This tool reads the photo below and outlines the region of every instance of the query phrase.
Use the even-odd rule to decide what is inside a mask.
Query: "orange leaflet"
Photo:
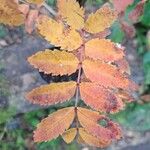
[[[99,38],[91,40],[85,44],[85,55],[95,60],[100,60],[108,62],[108,61],[112,61],[112,62],[116,60],[122,59],[124,57],[124,53],[123,48],[120,48],[114,43],[109,40],[105,39],[97,39]]]
[[[66,50],[71,51],[75,50],[80,47],[82,43],[82,39],[79,33],[73,29],[71,28],[65,29],[64,25],[63,24],[58,22],[53,19],[49,18],[45,16],[44,17],[40,17],[39,21],[38,26],[39,33],[43,36],[44,36],[45,39],[50,42],[56,46],[60,46],[61,48]]]
[[[111,9],[109,5],[105,5],[102,7],[93,14],[93,13],[90,15],[89,16],[85,23],[84,29],[88,32],[93,33],[93,34],[98,33],[105,30],[105,29],[110,27],[117,18],[117,13],[113,10]]]
[[[57,2],[58,12],[60,16],[61,16],[63,20],[65,20],[68,24],[69,25],[73,28],[75,29],[79,29],[83,28],[84,24],[84,10],[82,7],[81,9],[79,3],[76,2],[76,0],[69,0],[71,1],[65,0],[58,0]]]
[[[137,88],[135,84],[132,82],[114,66],[106,63],[104,63],[100,61],[96,61],[88,59],[86,59],[83,63],[83,69],[86,76],[89,79],[93,82],[98,83],[98,84],[103,86],[107,88],[109,87],[112,88],[118,88],[130,90],[129,89],[135,90]]]
[[[62,135],[65,131],[66,130],[68,129],[72,122],[74,118],[74,107],[69,107],[67,108],[61,109],[53,113],[46,118],[41,121],[42,122],[38,124],[37,128],[34,132],[34,141],[37,142],[48,141],[56,138],[60,135]]]
[[[76,128],[72,128],[70,129],[69,129],[62,134],[62,137],[63,139],[67,144],[72,142],[74,139],[77,133],[77,129]]]
[[[25,19],[23,15],[21,13],[18,8],[18,5],[14,2],[10,0],[0,0],[0,15],[1,13],[0,19],[0,23],[2,23],[6,25],[15,26],[19,26],[23,24],[24,23],[24,19]]]
[[[105,89],[105,88],[94,83],[82,82],[80,86],[80,90],[81,98],[85,103],[93,108],[98,111],[103,112],[108,112],[112,113],[117,112],[121,109],[123,109],[124,105],[121,99],[114,94],[109,90]]]
[[[49,50],[44,50],[46,51],[42,51],[38,52],[32,56],[29,57],[28,60],[30,64],[34,66],[34,67],[39,69],[39,71],[45,72],[47,74],[58,75],[62,75],[67,74],[69,75],[75,72],[77,68],[78,64],[78,59],[71,53],[69,53],[65,51],[53,50],[55,51]]]
[[[46,105],[52,105],[58,103],[64,102],[71,99],[74,96],[76,88],[76,82],[71,81],[69,82],[53,83],[52,83],[48,85],[44,85],[35,89],[34,89],[30,92],[27,94],[26,98],[31,102],[35,104]]]
[[[103,141],[103,140],[98,138],[94,136],[90,133],[89,133],[83,128],[79,128],[79,135],[80,135],[78,139],[78,142],[81,143],[86,144],[97,147],[103,148],[109,145],[110,143],[110,141]]]
[[[84,127],[86,131],[90,133],[95,136],[101,140],[105,142],[110,142],[114,139],[118,139],[121,138],[121,131],[118,124],[115,123],[111,121],[107,117],[103,115],[98,115],[100,114],[94,111],[83,108],[78,107],[78,111],[77,112],[79,121],[82,127]],[[101,125],[97,123],[100,123],[102,121],[106,122],[105,123],[105,125]]]

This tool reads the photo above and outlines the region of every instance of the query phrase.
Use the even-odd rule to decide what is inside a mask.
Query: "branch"
[[[19,2],[21,2],[25,4],[27,4],[29,3],[23,0],[19,0]]]
[[[48,3],[43,3],[43,5],[52,15],[56,17],[57,15],[57,14],[53,9],[53,8],[48,5],[46,4]]]

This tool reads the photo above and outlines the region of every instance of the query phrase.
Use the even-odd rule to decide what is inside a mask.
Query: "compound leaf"
[[[38,52],[34,55],[28,58],[29,63],[34,66],[34,67],[39,69],[39,71],[45,72],[47,74],[58,75],[62,75],[67,74],[69,75],[75,72],[77,68],[78,64],[78,59],[72,53],[64,52],[66,51],[53,50],[55,51],[49,50],[44,50],[46,51],[42,51]]]
[[[60,135],[62,135],[65,131],[66,130],[68,129],[72,122],[74,118],[74,107],[69,107],[67,108],[66,108],[59,110],[58,111],[53,113],[46,118],[41,121],[42,122],[38,124],[37,128],[34,132],[34,141],[36,142],[49,141],[56,138]]]
[[[67,23],[69,25],[73,28],[75,29],[79,29],[83,28],[84,24],[84,9],[82,8],[80,8],[80,6],[78,2],[75,1],[77,0],[58,0],[57,3],[59,14]]]
[[[98,111],[103,112],[110,112],[112,113],[117,112],[124,107],[124,105],[121,99],[119,98],[109,90],[105,89],[105,88],[98,85],[94,83],[86,82],[82,82],[80,85],[80,90],[81,98],[85,103],[93,108]]]
[[[40,87],[34,89],[30,92],[27,94],[26,98],[31,102],[35,104],[46,105],[52,105],[57,103],[62,102],[69,100],[74,96],[76,87],[76,82],[71,81],[69,82],[53,83],[52,83],[48,85],[44,85]]]
[[[74,139],[77,133],[77,129],[76,128],[72,128],[70,129],[69,129],[62,134],[62,137],[63,139],[67,144],[71,143]]]
[[[70,75],[75,72],[80,66],[83,71],[82,77],[80,77],[80,69],[78,76],[78,87],[76,81],[53,83],[36,88],[27,94],[26,98],[31,102],[35,104],[46,105],[51,105],[64,102],[72,98],[76,93],[78,97],[78,91],[75,90],[79,87],[81,99],[89,106],[98,111],[95,111],[75,106],[76,107],[70,107],[59,110],[53,113],[41,121],[34,133],[34,141],[39,142],[51,140],[61,135],[66,143],[71,143],[77,135],[79,142],[102,148],[107,146],[114,140],[121,138],[121,130],[118,124],[112,122],[109,118],[104,115],[101,115],[97,112],[110,113],[115,113],[124,108],[124,103],[132,100],[130,93],[133,90],[137,90],[136,84],[129,80],[127,73],[129,74],[129,66],[124,56],[124,48],[119,45],[112,42],[110,40],[104,39],[109,33],[108,29],[118,17],[117,12],[112,9],[107,4],[93,14],[89,15],[88,19],[84,21],[84,9],[80,7],[76,0],[58,0],[57,6],[58,8],[58,16],[56,17],[57,21],[47,16],[39,15],[38,11],[29,13],[29,7],[26,6],[22,7],[22,13],[28,16],[26,24],[29,30],[27,31],[31,32],[35,23],[34,21],[38,21],[37,26],[39,32],[47,41],[56,46],[60,47],[60,50],[49,50],[41,51],[28,58],[29,63],[39,70],[47,74],[51,74],[56,76],[61,75]],[[129,0],[118,8],[118,4],[124,2],[118,2],[114,0],[114,5],[119,14],[125,9],[127,5],[131,4],[131,0]],[[29,2],[36,4],[42,4],[44,0],[26,0]],[[0,12],[2,7],[2,13],[8,10],[3,6],[7,0],[3,1],[0,10]],[[75,127],[68,129],[74,120],[74,116],[76,121]],[[79,82],[81,78],[81,84]]]
[[[91,40],[85,44],[85,55],[93,59],[98,60],[98,59],[104,61],[112,61],[112,62],[116,60],[122,59],[124,55],[123,49],[120,48],[114,43],[109,40],[103,39],[97,39],[99,38]]]
[[[90,15],[85,23],[85,26],[84,27],[87,32],[94,33],[94,34],[97,33],[104,31],[105,29],[110,27],[117,18],[117,15],[115,11],[111,9],[108,5],[106,5],[104,6],[98,10],[97,10],[95,14],[92,14]]]

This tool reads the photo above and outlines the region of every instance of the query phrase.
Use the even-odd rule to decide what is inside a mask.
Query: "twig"
[[[44,2],[43,5],[52,15],[56,17],[57,15],[57,14],[52,8],[52,6],[51,8],[48,4],[47,6],[47,3]]]
[[[23,0],[19,0],[19,2],[21,2],[25,4],[27,4],[29,3]]]

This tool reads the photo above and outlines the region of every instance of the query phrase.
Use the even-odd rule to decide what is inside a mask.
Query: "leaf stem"
[[[79,86],[81,74],[81,68],[82,70],[81,66],[82,67],[79,63],[79,69],[78,74],[77,83],[76,94],[75,103],[75,107],[77,107],[79,99]]]
[[[79,87],[81,76],[82,71],[81,73],[82,69],[82,52],[84,49],[84,47],[82,46],[78,49],[79,51],[79,62],[78,69],[79,67],[78,72],[77,82],[76,91],[75,106],[75,114],[76,118],[75,116],[76,120],[76,127],[78,133],[79,124],[77,112],[78,103],[79,99]]]
[[[79,69],[78,73],[77,82],[76,95],[75,103],[75,107],[77,107],[79,99],[79,86],[81,77],[82,65],[82,60],[83,62],[82,55],[84,50],[84,46],[82,44],[81,47],[77,50],[79,50],[79,62],[78,69],[79,67],[78,71]]]

